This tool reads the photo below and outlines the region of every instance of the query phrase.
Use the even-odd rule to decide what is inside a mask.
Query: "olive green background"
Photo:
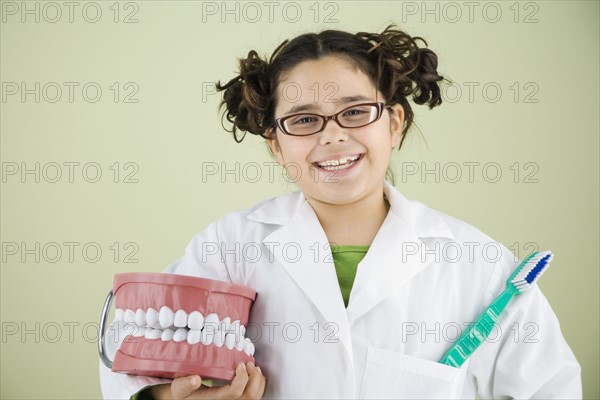
[[[427,2],[426,9],[422,2],[363,1],[275,3],[271,17],[266,3],[225,3],[231,14],[223,14],[223,2],[157,1],[76,3],[70,23],[67,7],[58,2],[62,15],[51,4],[32,2],[2,2],[1,51],[1,155],[2,159],[1,228],[1,398],[100,398],[96,330],[102,305],[115,273],[130,271],[160,271],[181,256],[191,236],[225,214],[294,189],[277,167],[269,177],[272,161],[261,138],[249,137],[239,145],[222,129],[217,108],[220,97],[211,91],[213,81],[233,78],[237,65],[236,58],[253,49],[267,56],[284,40],[305,32],[326,29],[378,32],[393,21],[411,34],[424,37],[439,57],[439,71],[456,82],[443,93],[447,101],[437,109],[415,106],[416,125],[404,148],[393,157],[397,187],[406,195],[474,225],[522,257],[536,248],[553,250],[557,258],[539,283],[559,318],[565,336],[582,366],[585,398],[599,398],[599,162],[599,26],[598,1],[477,2],[471,16],[465,3]],[[38,103],[33,95],[12,95],[13,82],[35,92],[35,82],[40,82]],[[22,167],[33,169],[39,163],[39,183],[34,173],[21,175]],[[35,14],[21,14],[22,5],[39,10],[39,23]],[[97,85],[103,93],[92,103]],[[98,169],[102,175],[96,183],[91,183]],[[97,7],[103,14],[93,23]],[[69,85],[75,89],[70,102]],[[69,180],[69,164],[75,173]]]

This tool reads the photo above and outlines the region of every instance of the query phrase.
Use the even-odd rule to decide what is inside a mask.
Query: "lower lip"
[[[328,170],[318,166],[317,164],[313,164],[317,169],[319,172],[327,174],[327,176],[332,176],[339,177],[347,175],[356,168],[357,165],[362,161],[364,154],[361,154],[359,158],[355,161],[350,166],[343,169],[337,170]]]

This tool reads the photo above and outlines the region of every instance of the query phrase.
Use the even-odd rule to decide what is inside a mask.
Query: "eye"
[[[343,114],[348,115],[355,115],[366,112],[366,111],[359,109],[352,109],[347,111]]]
[[[370,113],[370,111],[364,107],[356,107],[347,110],[343,113],[343,117],[355,117],[362,116],[366,114]]]
[[[310,124],[317,122],[318,118],[314,116],[310,115],[300,115],[290,119],[288,122],[289,123],[293,125],[297,125]]]

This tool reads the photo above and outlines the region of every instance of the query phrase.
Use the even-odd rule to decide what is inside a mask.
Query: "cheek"
[[[298,138],[290,136],[281,141],[281,153],[286,162],[294,161],[299,162],[305,161],[310,153],[314,145],[309,138]]]
[[[281,148],[280,146],[277,151],[274,153],[277,161],[280,165],[283,165],[284,163],[284,159]]]
[[[370,152],[377,154],[389,154],[393,145],[394,137],[386,125],[379,130],[375,130],[370,132],[364,136],[363,144],[368,148]]]

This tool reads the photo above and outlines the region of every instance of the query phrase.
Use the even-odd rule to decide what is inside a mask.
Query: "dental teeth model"
[[[113,289],[107,298],[102,317],[99,339],[100,356],[103,362],[115,372],[170,378],[197,374],[206,379],[232,380],[235,375],[235,369],[240,362],[254,362],[254,344],[245,336],[249,313],[256,294],[252,289],[231,283],[180,275],[157,273],[128,273],[115,275]],[[116,307],[113,331],[125,330],[126,334],[112,362],[106,356],[104,348],[104,330],[106,315],[114,297]]]
[[[159,312],[151,308],[146,311],[138,308],[135,313],[129,309],[116,309],[115,316],[115,322],[136,323],[132,335],[136,337],[144,337],[148,339],[160,339],[164,341],[174,341],[179,342],[185,340],[191,345],[202,342],[206,345],[213,344],[221,348],[225,342],[227,349],[235,348],[239,351],[244,350],[248,356],[254,356],[254,348],[243,344],[248,339],[244,337],[245,327],[241,325],[239,320],[232,322],[229,316],[220,321],[217,313],[211,313],[205,318],[200,311],[193,311],[189,315],[182,309],[173,312],[168,306],[163,306]],[[209,343],[208,337],[212,338]],[[242,344],[237,346],[238,341]],[[201,341],[203,337],[207,339]]]

